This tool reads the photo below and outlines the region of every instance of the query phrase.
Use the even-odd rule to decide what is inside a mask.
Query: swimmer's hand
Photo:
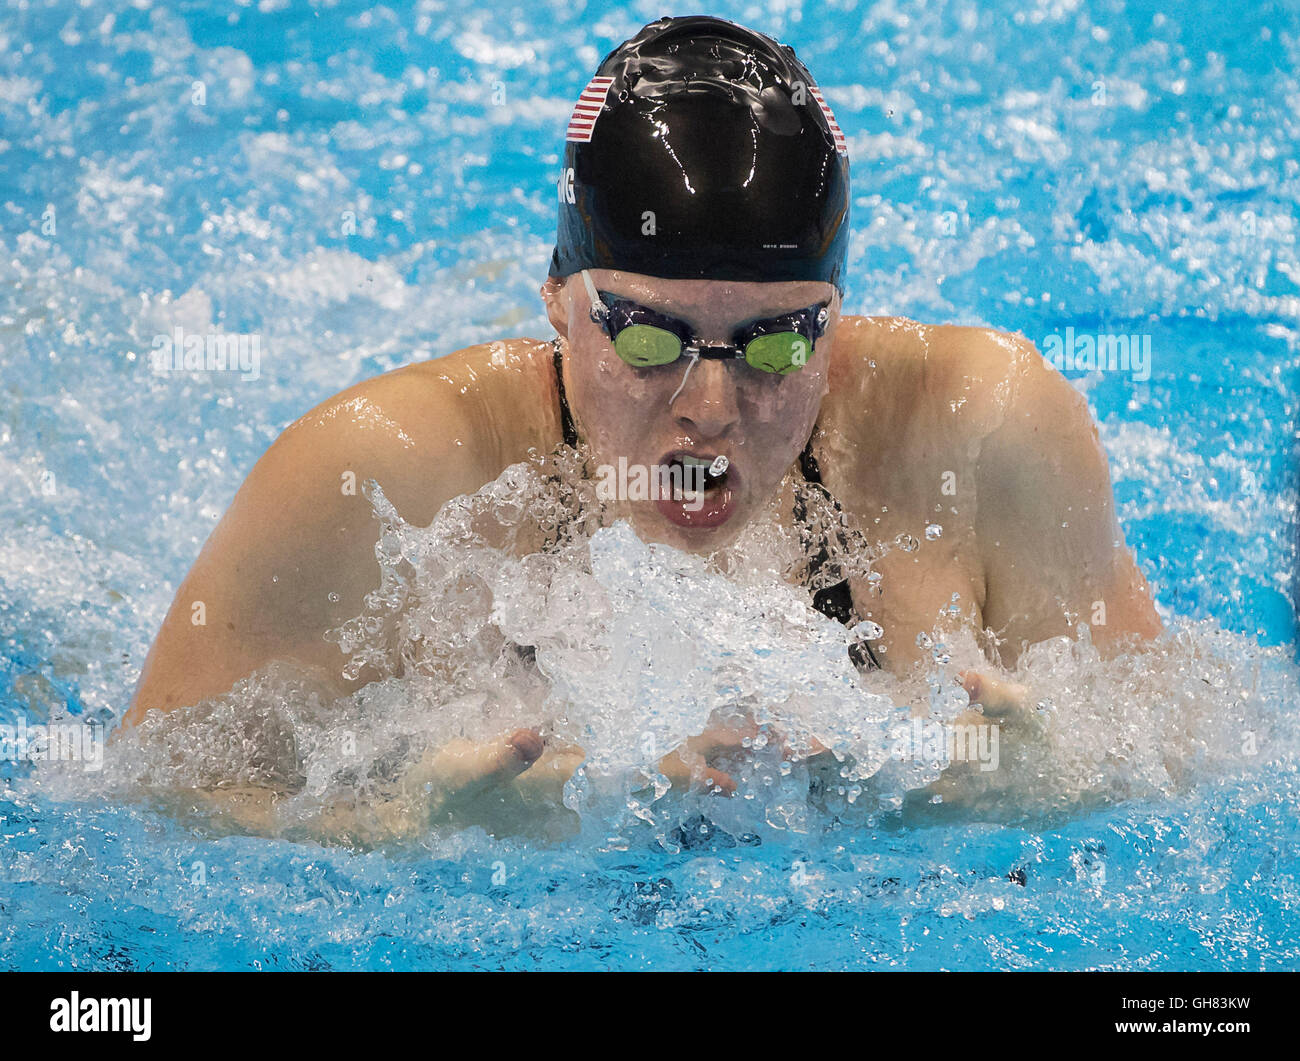
[[[478,824],[474,819],[549,805],[557,809],[561,804],[564,786],[586,757],[578,746],[563,744],[548,745],[537,729],[519,729],[484,744],[460,739],[426,753],[402,778],[402,801],[409,807],[420,808],[419,828],[440,824]]]
[[[794,762],[797,758],[781,736],[769,730],[766,735],[749,715],[727,723],[712,725],[663,758],[659,764],[660,771],[674,787],[730,797],[736,793],[737,783],[727,771],[721,768],[720,763],[750,756],[759,747],[775,741],[779,743],[784,758]],[[808,760],[812,762],[828,752],[824,745],[814,739]]]
[[[706,792],[718,795],[731,796],[736,792],[736,782],[729,774],[711,764],[711,760],[733,752],[741,741],[732,738],[729,732],[720,728],[711,728],[699,736],[688,740],[685,745],[663,757],[658,764],[659,770],[675,788]]]
[[[415,803],[423,803],[432,817],[436,818],[514,780],[541,758],[545,743],[538,730],[520,729],[487,743],[476,743],[460,738],[440,748],[430,750],[405,773],[402,782],[403,795]]]
[[[404,796],[427,807],[431,822],[463,816],[466,809],[483,800],[498,801],[507,790],[535,801],[550,798],[558,802],[567,781],[586,756],[576,745],[548,745],[536,729],[517,729],[485,744],[460,739],[427,753],[408,771],[402,782]]]
[[[969,698],[970,706],[954,719],[955,726],[987,726],[1010,736],[1022,745],[1035,739],[1030,689],[1022,684],[999,678],[983,671],[963,671],[957,675]],[[985,778],[983,765],[966,756],[978,753],[978,746],[966,741],[954,741],[952,746],[953,760],[937,780],[925,787],[931,802],[936,800],[946,814],[955,809],[968,810],[977,806],[981,790],[971,787],[971,778]],[[930,801],[926,802],[922,813],[935,813]]]
[[[172,793],[173,812],[204,811],[213,825],[246,833],[366,847],[421,838],[438,826],[480,826],[495,834],[529,828],[562,808],[563,786],[586,756],[572,745],[548,745],[536,729],[518,729],[486,743],[457,740],[429,751],[404,771],[394,791],[340,798],[300,816],[296,807],[286,806],[288,794],[265,788],[246,787]]]
[[[581,750],[571,745],[549,745],[536,729],[520,728],[483,743],[460,739],[427,751],[404,771],[392,796],[360,804],[349,800],[339,801],[306,826],[309,836],[330,841],[340,840],[365,846],[392,841],[416,841],[438,828],[480,827],[495,835],[542,829],[556,823],[554,815],[564,812],[562,801],[563,786],[585,757]]]
[[[1010,723],[1024,720],[1028,716],[1030,695],[1028,688],[1021,684],[996,678],[984,672],[964,671],[957,675],[970,699],[970,709],[959,717],[957,721],[963,723],[974,723],[981,720],[981,715],[973,710],[977,706],[981,708],[983,717]]]

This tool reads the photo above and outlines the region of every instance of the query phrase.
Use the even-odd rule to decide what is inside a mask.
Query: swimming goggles
[[[590,297],[592,321],[603,326],[618,355],[625,363],[638,368],[668,365],[684,354],[692,360],[687,372],[699,358],[721,359],[742,358],[752,367],[766,373],[789,374],[805,366],[812,353],[815,341],[823,334],[830,313],[825,302],[768,319],[749,322],[737,330],[730,344],[704,344],[684,321],[657,312],[624,298],[597,290],[587,270],[581,272]]]

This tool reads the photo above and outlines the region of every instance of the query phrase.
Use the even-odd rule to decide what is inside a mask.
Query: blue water
[[[489,338],[550,334],[537,294],[549,256],[559,149],[571,102],[605,52],[663,10],[652,5],[493,4],[122,4],[59,0],[0,12],[0,617],[0,719],[119,718],[174,590],[253,462],[296,415],[357,379]],[[791,43],[817,77],[849,140],[855,193],[846,311],[995,326],[1042,339],[1065,330],[1151,335],[1152,375],[1071,373],[1101,423],[1124,527],[1167,617],[1212,621],[1262,647],[1275,669],[1293,655],[1300,254],[1297,250],[1300,16],[1290,3],[896,3],[716,4],[711,9]],[[1281,744],[1249,768],[1199,774],[1183,789],[1047,818],[848,828],[742,844],[718,835],[671,854],[635,838],[626,850],[460,836],[423,850],[360,853],[247,837],[208,838],[135,802],[56,799],[25,766],[0,763],[0,966],[16,968],[1294,968],[1300,965],[1298,759]],[[151,340],[178,325],[261,336],[258,380],[151,373]],[[1263,706],[1279,718],[1294,716],[1300,692],[1291,685]]]

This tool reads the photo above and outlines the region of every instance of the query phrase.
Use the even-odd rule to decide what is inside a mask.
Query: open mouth
[[[685,451],[674,451],[664,456],[659,463],[667,468],[672,486],[672,498],[662,498],[656,502],[659,511],[677,526],[707,528],[719,526],[730,518],[734,510],[735,489],[739,479],[738,471],[726,455],[692,453]]]

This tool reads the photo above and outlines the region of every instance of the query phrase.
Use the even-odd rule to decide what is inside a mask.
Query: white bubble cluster
[[[1060,638],[1032,647],[1012,677],[1030,692],[1024,717],[995,720],[1001,728],[999,769],[940,772],[948,764],[894,754],[918,704],[930,720],[951,724],[970,706],[957,674],[990,665],[952,615],[917,637],[925,658],[907,680],[854,670],[847,647],[885,634],[872,620],[846,628],[812,609],[809,590],[790,581],[809,564],[807,550],[825,550],[841,573],[854,568],[842,545],[783,532],[773,518],[759,518],[726,554],[707,558],[641,540],[626,522],[611,523],[582,474],[583,454],[565,449],[547,460],[516,465],[475,493],[452,500],[427,528],[407,523],[374,483],[366,488],[382,525],[375,549],[383,575],[364,612],[329,635],[341,647],[340,667],[380,676],[350,697],[332,697],[291,667],[273,666],[193,710],[151,720],[119,745],[108,778],[154,788],[268,783],[296,792],[285,813],[306,816],[330,800],[397,799],[397,778],[419,754],[455,738],[486,741],[520,726],[538,727],[550,740],[580,745],[587,759],[566,790],[566,805],[607,834],[617,834],[631,818],[661,825],[680,813],[658,768],[661,757],[720,720],[752,719],[761,734],[732,766],[743,800],[714,802],[713,817],[743,831],[758,825],[805,830],[827,823],[825,797],[866,814],[902,808],[936,782],[945,802],[1012,817],[1113,799],[1170,793],[1215,771],[1249,768],[1292,747],[1294,729],[1274,709],[1294,692],[1295,671],[1281,655],[1204,624],[1181,624],[1148,650],[1103,660],[1081,627],[1079,640]],[[833,510],[808,497],[809,508],[825,521]],[[812,774],[804,762],[820,745],[826,749]]]

